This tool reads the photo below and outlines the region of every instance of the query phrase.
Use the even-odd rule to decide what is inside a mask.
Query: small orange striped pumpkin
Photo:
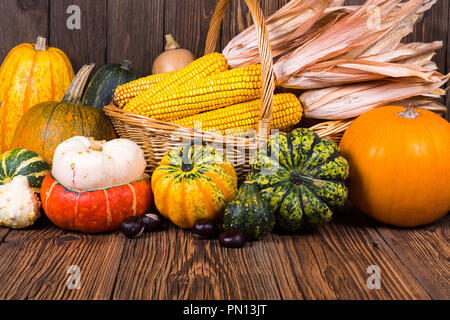
[[[69,190],[58,182],[49,173],[43,181],[41,192],[41,196],[42,206],[47,216],[54,224],[63,229],[88,233],[96,233],[113,231],[118,229],[123,220],[129,217],[136,216],[143,216],[150,208],[152,201],[150,178],[146,176],[140,180],[124,185],[105,189],[82,192],[77,192]]]
[[[191,229],[197,220],[207,219],[219,222],[223,217],[224,210],[237,194],[237,176],[234,168],[227,160],[224,154],[215,150],[212,146],[197,145],[192,142],[187,145],[171,151],[164,156],[159,167],[155,169],[151,180],[156,207],[161,214],[178,226],[185,229]]]
[[[51,47],[46,47],[46,38],[39,37],[35,45],[27,43],[21,44],[11,50],[5,59],[0,69],[0,152],[4,152],[10,149],[15,129],[23,114],[30,108],[39,103],[47,101],[58,101],[62,99],[67,89],[74,77],[74,72],[71,64],[65,53],[58,49]]]

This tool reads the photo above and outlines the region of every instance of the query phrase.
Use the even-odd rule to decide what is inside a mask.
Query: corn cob
[[[253,100],[261,97],[261,90],[262,86],[260,65],[251,65],[226,71],[218,74],[196,80],[169,91],[165,91],[155,96],[149,101],[141,101],[133,111],[153,119],[169,121],[197,114],[203,112],[217,109],[239,103]]]
[[[245,134],[247,130],[253,129],[257,129],[261,105],[261,99],[251,101],[216,110],[203,113],[197,115],[179,119],[172,122],[185,127],[197,128],[206,131],[210,131],[219,130],[222,135],[238,135]],[[273,112],[271,120],[271,129],[287,130],[291,128],[295,125],[300,122],[303,113],[303,109],[300,102],[294,94],[286,93],[274,95],[273,106]]]
[[[113,103],[117,106],[122,108],[126,104],[132,99],[138,95],[142,92],[148,89],[152,86],[160,82],[166,78],[174,72],[165,73],[152,75],[142,78],[136,80],[120,86],[116,88],[113,98]]]
[[[165,79],[147,89],[134,98],[125,105],[124,109],[137,114],[143,114],[140,109],[143,105],[147,105],[153,98],[157,94],[164,91],[171,92],[176,88],[192,81],[222,72],[228,69],[228,65],[223,55],[219,53],[212,53],[194,61],[185,67],[168,75]]]

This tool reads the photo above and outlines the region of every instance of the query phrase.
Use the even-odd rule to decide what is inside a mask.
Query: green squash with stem
[[[263,196],[269,203],[271,210],[276,216],[278,226],[287,231],[296,231],[305,227],[318,226],[328,223],[332,218],[334,210],[345,205],[348,194],[345,182],[349,174],[349,166],[347,160],[342,157],[338,146],[331,140],[321,138],[309,129],[299,128],[288,134],[284,133],[275,134],[268,139],[267,150],[261,150],[257,153],[254,161],[251,166],[251,171],[249,179],[257,184]]]

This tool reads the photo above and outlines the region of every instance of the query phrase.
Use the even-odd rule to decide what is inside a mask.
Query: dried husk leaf
[[[440,77],[440,81],[431,83],[386,80],[369,82],[343,86],[332,87],[323,89],[306,91],[299,98],[305,108],[305,117],[316,119],[339,120],[357,117],[363,113],[376,107],[388,104],[394,101],[406,99],[418,96],[428,96],[433,97],[446,93],[440,87],[447,82],[450,75]]]
[[[346,0],[333,0],[331,4],[331,6],[335,7],[342,6],[344,5],[345,1]]]
[[[435,72],[437,69],[436,63],[430,61],[434,54],[434,50],[442,47],[442,42],[437,41],[429,44],[416,43],[400,46],[395,50],[391,52],[370,56],[363,59],[340,59],[327,61],[315,64],[289,79],[280,85],[287,88],[302,89],[315,89],[346,84],[378,80],[389,77],[399,78],[410,77],[420,79],[426,82],[432,82],[439,81],[441,75]]]
[[[397,26],[399,22],[418,10],[423,0],[411,0],[401,5],[399,0],[369,0],[355,11],[334,24],[322,29],[320,34],[295,50],[281,57],[274,66],[274,71],[276,75],[278,83],[282,84],[290,78],[306,68],[316,63],[340,56],[350,51],[360,48],[366,48],[378,41],[391,30]],[[370,10],[375,7],[379,8],[379,14],[383,17],[382,23],[375,28],[368,22],[373,14]]]
[[[388,52],[397,48],[403,38],[409,34],[413,32],[414,24],[422,17],[424,12],[432,8],[432,7],[436,2],[438,0],[422,0],[422,3],[412,12],[404,19],[398,23],[396,27],[392,30],[389,30],[382,38],[369,48],[363,52],[358,56],[363,57],[369,56],[381,53]]]
[[[412,65],[389,63],[383,63],[360,60],[349,60],[349,63],[344,63],[330,69],[326,69],[322,72],[314,71],[305,72],[298,76],[290,78],[287,82],[283,83],[283,87],[297,89],[309,89],[324,88],[332,86],[377,80],[391,77],[394,78],[412,78],[407,81],[416,82],[422,81],[430,83],[438,81],[441,76],[438,72],[432,71],[416,65]]]
[[[422,0],[422,2],[415,10],[410,12],[404,19],[399,21],[393,28],[386,30],[384,35],[375,43],[352,50],[337,58],[347,59],[351,58],[364,57],[375,55],[382,53],[387,53],[397,48],[400,44],[400,42],[404,37],[413,32],[414,25],[422,16],[424,12],[430,9],[437,0]],[[376,21],[379,12],[375,10],[374,15]],[[407,3],[400,3],[400,7],[407,5]],[[380,14],[380,23],[383,23],[383,18]]]
[[[303,41],[302,37],[323,15],[325,9],[329,7],[331,0],[292,0],[269,17],[266,20],[267,27],[274,58],[298,46]],[[246,65],[260,63],[258,44],[255,28],[253,24],[230,41],[223,51],[223,53],[229,65],[234,68]]]
[[[408,63],[409,59],[419,56],[427,55],[441,49],[443,45],[443,41],[435,41],[431,43],[412,42],[414,43],[402,44],[403,43],[398,44],[396,48],[390,51],[380,53],[359,58],[373,61],[386,62],[391,62]],[[409,62],[410,64],[414,64],[413,62]]]

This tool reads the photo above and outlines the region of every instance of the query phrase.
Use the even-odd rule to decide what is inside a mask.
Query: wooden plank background
[[[183,47],[192,50],[198,57],[202,54],[210,20],[217,0],[36,0],[0,0],[0,62],[12,48],[22,42],[34,42],[38,35],[48,37],[50,45],[58,47],[66,52],[77,70],[84,64],[94,62],[100,65],[107,63],[119,63],[125,59],[133,61],[133,68],[145,74],[150,74],[153,61],[164,48],[164,34],[171,33]],[[449,72],[450,50],[448,50],[450,22],[450,6],[448,0],[438,0],[437,4],[432,8],[416,26],[414,34],[408,37],[409,41],[423,41],[444,40],[445,46],[435,57],[441,72]],[[220,50],[231,39],[251,23],[250,15],[243,0],[232,0],[225,16],[220,43]],[[73,4],[81,7],[81,30],[69,30],[66,26],[66,21],[69,16],[66,12],[68,6]],[[260,0],[264,13],[270,14],[289,1],[287,0]],[[365,0],[347,0],[347,4],[361,4]],[[450,108],[450,99],[446,99],[447,107]]]

